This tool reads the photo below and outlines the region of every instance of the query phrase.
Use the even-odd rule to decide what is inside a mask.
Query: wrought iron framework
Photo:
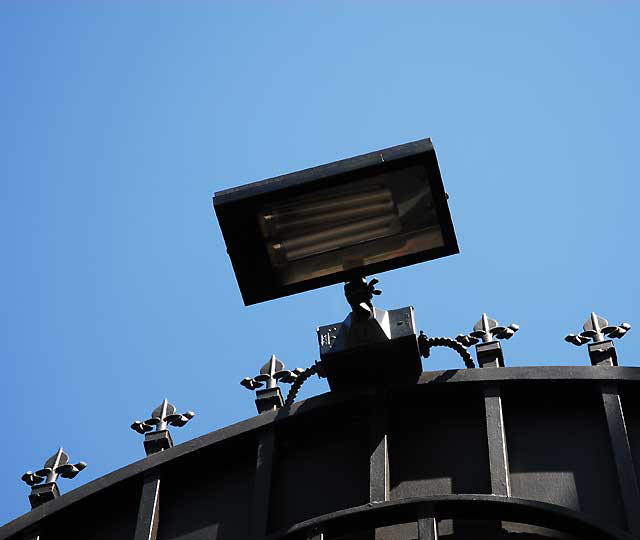
[[[295,525],[287,529],[267,536],[265,540],[323,540],[327,537],[336,537],[393,525],[414,522],[418,532],[418,540],[438,540],[438,522],[445,519],[464,519],[502,521],[538,526],[573,535],[585,540],[634,540],[633,536],[600,524],[584,515],[555,505],[517,498],[494,495],[449,495],[417,498],[367,504],[321,516]]]

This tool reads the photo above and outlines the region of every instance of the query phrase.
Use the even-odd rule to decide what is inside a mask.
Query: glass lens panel
[[[439,247],[444,245],[425,168],[421,164],[382,174],[336,187],[328,188],[263,208],[259,213],[258,220],[271,262],[282,284],[286,285],[346,270],[351,270],[398,257]]]

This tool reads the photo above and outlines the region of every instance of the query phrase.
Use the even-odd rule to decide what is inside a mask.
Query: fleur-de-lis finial
[[[293,383],[295,380],[304,370],[300,368],[292,370],[285,370],[285,365],[277,358],[275,354],[272,354],[269,360],[262,367],[259,374],[252,378],[247,377],[240,381],[241,385],[250,390],[255,390],[260,388],[265,384],[267,389],[274,388],[278,382],[289,383]]]
[[[500,342],[496,340],[509,340],[519,330],[519,326],[513,323],[507,326],[500,326],[497,321],[488,317],[486,313],[483,313],[481,318],[474,326],[472,332],[466,335],[462,334],[456,336],[455,340],[465,347],[470,347],[476,344],[476,354],[479,367],[504,367],[504,358]]]
[[[594,312],[592,312],[583,326],[583,332],[577,335],[571,333],[565,337],[565,341],[577,346],[580,346],[588,343],[588,349],[589,355],[592,365],[597,366],[618,366],[617,353],[612,338],[622,338],[631,329],[631,325],[627,323],[623,323],[618,326],[609,325],[608,321]]]
[[[305,371],[299,367],[293,370],[285,370],[285,365],[277,358],[275,354],[272,354],[269,360],[262,367],[259,374],[253,377],[247,377],[240,381],[241,385],[250,390],[257,390],[256,406],[259,413],[280,408],[284,405],[278,382],[288,383],[292,383]],[[261,389],[264,385],[265,389]]]
[[[176,413],[176,407],[165,398],[161,404],[153,410],[150,418],[144,421],[136,420],[130,427],[135,431],[145,436],[144,446],[148,455],[152,453],[172,447],[173,443],[170,434],[168,430],[168,426],[181,427],[185,425],[195,416],[195,412],[189,411],[182,414]]]
[[[482,313],[482,317],[474,326],[472,332],[466,335],[462,334],[456,336],[456,340],[467,348],[480,342],[487,343],[495,340],[493,338],[509,340],[519,329],[519,325],[513,323],[508,326],[499,326],[497,321],[488,317],[486,313]]]
[[[625,322],[617,326],[610,326],[607,319],[599,316],[593,311],[583,326],[583,332],[577,335],[573,334],[568,334],[564,340],[579,347],[591,341],[595,343],[599,343],[604,341],[608,338],[616,338],[621,339],[631,329],[631,325]]]
[[[70,464],[68,455],[64,452],[63,448],[59,448],[57,452],[50,457],[44,464],[43,468],[35,472],[27,471],[21,478],[27,485],[31,486],[32,491],[29,497],[32,507],[35,507],[58,496],[57,479],[61,477],[70,479],[74,477],[88,465],[82,461],[75,464]]]

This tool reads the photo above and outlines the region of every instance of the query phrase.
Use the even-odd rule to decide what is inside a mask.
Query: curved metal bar
[[[492,495],[448,495],[413,498],[369,504],[331,513],[302,522],[268,536],[265,540],[287,540],[302,537],[305,532],[318,531],[328,535],[347,534],[391,525],[418,521],[426,508],[430,509],[437,520],[448,519],[500,520],[544,527],[575,535],[582,539],[605,540],[634,540],[632,536],[622,531],[607,527],[580,513],[556,505],[524,499]]]
[[[473,370],[457,369],[442,371],[424,371],[418,380],[418,386],[426,384],[478,382],[487,381],[515,382],[536,381],[615,381],[623,383],[640,381],[640,368],[636,367],[606,366],[532,366],[528,367],[505,367],[498,370],[478,369]]]

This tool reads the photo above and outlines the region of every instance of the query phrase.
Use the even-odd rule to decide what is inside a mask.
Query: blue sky
[[[253,396],[237,382],[255,374],[273,352],[290,367],[307,367],[317,358],[316,326],[341,321],[348,312],[339,285],[244,308],[211,205],[211,194],[222,189],[426,137],[434,140],[461,250],[459,255],[379,275],[383,295],[376,300],[379,307],[415,306],[418,326],[430,335],[451,336],[468,332],[484,310],[503,323],[519,322],[522,331],[505,346],[507,365],[588,365],[587,351],[563,342],[564,334],[578,331],[591,309],[618,323],[639,323],[638,184],[640,5],[633,2],[408,2],[284,2],[1,0],[0,5],[0,185],[1,401],[6,417],[0,455],[0,524],[29,510],[22,472],[39,467],[60,445],[90,466],[74,480],[60,480],[62,493],[143,457],[142,438],[127,427],[134,419],[144,419],[164,397],[198,415],[186,427],[173,430],[178,443],[254,415]],[[617,345],[621,364],[639,367],[637,327]],[[456,355],[435,350],[424,369],[463,367]],[[301,398],[327,391],[326,383],[314,380],[304,386]]]

